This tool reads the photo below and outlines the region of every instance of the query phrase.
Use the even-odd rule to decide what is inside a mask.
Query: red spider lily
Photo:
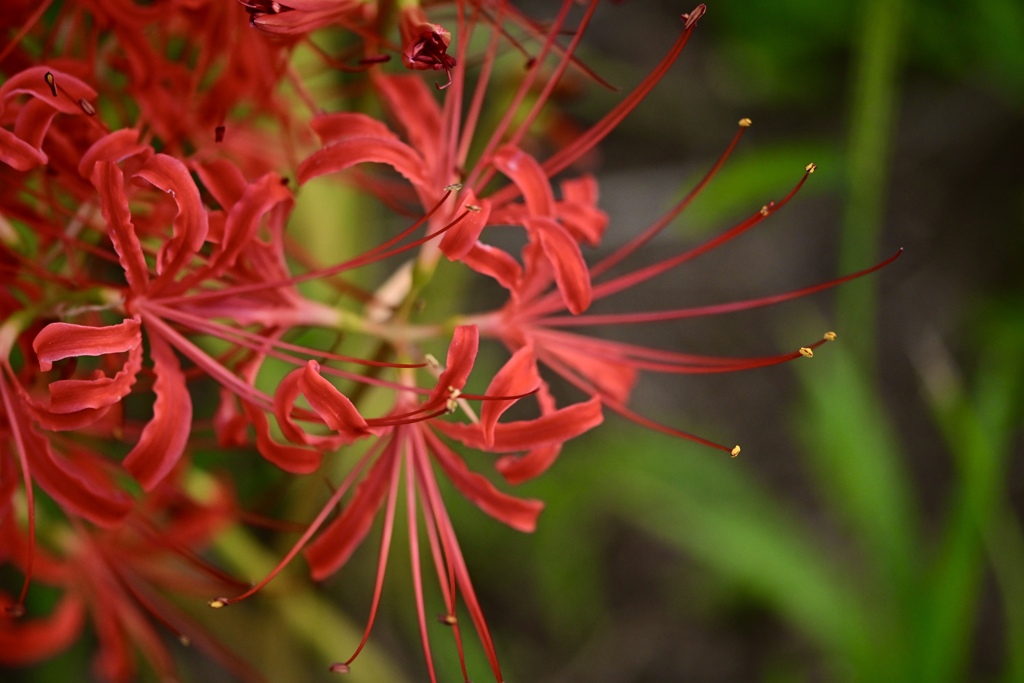
[[[444,623],[452,628],[463,665],[463,675],[467,677],[457,616],[460,595],[486,652],[496,680],[503,681],[491,638],[437,483],[434,464],[440,468],[458,491],[483,511],[516,530],[532,532],[543,505],[539,501],[514,498],[497,490],[486,478],[471,471],[464,462],[434,431],[440,431],[485,450],[500,452],[531,450],[562,443],[600,424],[600,404],[594,400],[524,423],[496,424],[501,408],[486,416],[487,424],[465,425],[428,421],[438,411],[451,412],[471,369],[477,352],[477,329],[462,326],[455,331],[444,371],[439,374],[436,389],[418,406],[401,395],[389,415],[378,420],[362,419],[345,396],[320,376],[315,363],[293,373],[294,385],[286,381],[281,388],[291,402],[300,392],[324,422],[341,435],[374,427],[381,437],[359,461],[275,571],[238,598],[216,598],[210,605],[221,608],[256,593],[303,549],[314,579],[323,580],[337,572],[365,539],[376,516],[384,509],[384,524],[376,583],[368,622],[362,640],[349,660],[332,666],[332,671],[347,671],[369,637],[381,595],[395,521],[396,504],[404,486],[413,577],[422,644],[431,680],[436,680],[429,641],[421,572],[419,511],[422,518],[445,609]],[[341,514],[325,526],[326,519],[361,476],[361,480]],[[512,385],[499,379],[488,388],[488,396],[495,390]]]
[[[200,503],[182,492],[177,481],[167,480],[116,529],[96,530],[71,518],[72,524],[53,536],[60,546],[51,551],[22,542],[9,510],[0,526],[0,549],[27,573],[33,566],[36,579],[64,593],[49,617],[0,621],[0,663],[25,665],[50,657],[73,643],[83,628],[89,614],[99,643],[94,660],[94,674],[101,680],[119,683],[137,679],[136,647],[164,681],[174,679],[175,663],[154,623],[171,632],[183,645],[196,644],[246,680],[261,680],[260,676],[180,611],[163,594],[168,591],[187,594],[235,586],[239,583],[207,564],[196,552],[236,517],[234,501],[222,485],[213,486],[209,503]]]
[[[769,366],[813,355],[813,349],[836,338],[831,331],[815,342],[783,355],[746,358],[732,358],[680,353],[590,337],[558,329],[608,325],[635,325],[741,311],[776,304],[827,289],[871,273],[894,261],[899,253],[867,269],[823,283],[785,293],[724,304],[659,311],[616,314],[581,314],[566,302],[558,272],[551,269],[549,259],[543,258],[533,241],[524,250],[524,277],[512,287],[499,279],[510,291],[509,301],[500,311],[466,319],[480,326],[481,334],[502,340],[514,354],[509,363],[510,373],[536,372],[535,364],[543,364],[589,395],[600,398],[604,405],[644,426],[738,455],[740,446],[727,447],[647,419],[626,407],[639,371],[685,374],[733,372]],[[750,122],[744,118],[730,146],[697,187],[653,225],[588,271],[595,282],[591,291],[594,299],[612,296],[677,267],[750,230],[789,202],[816,167],[810,163],[798,184],[781,201],[769,203],[727,231],[690,250],[620,276],[604,277],[610,269],[642,246],[677,217],[723,165]],[[511,482],[518,482],[541,473],[553,459],[536,458],[535,462],[518,463],[508,460],[498,464]],[[559,292],[550,291],[554,282]]]
[[[436,85],[438,90],[443,90],[451,84],[451,71],[456,65],[455,58],[447,54],[451,38],[450,32],[441,26],[428,22],[421,6],[402,7],[399,24],[403,47],[402,58],[403,63],[408,69],[444,71],[449,79],[445,85]]]

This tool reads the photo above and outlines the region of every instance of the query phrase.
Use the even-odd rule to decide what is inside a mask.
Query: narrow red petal
[[[124,466],[147,491],[152,490],[173,468],[183,454],[190,432],[192,416],[192,404],[184,376],[172,347],[160,335],[148,334],[156,379],[154,386],[156,397],[153,408],[153,419],[144,427],[139,441],[123,460]]]
[[[526,482],[546,472],[557,459],[561,451],[561,445],[557,444],[537,448],[521,456],[513,455],[507,455],[499,458],[495,465],[497,469],[509,484],[516,485]]]
[[[33,340],[33,349],[38,357],[40,369],[45,372],[50,370],[54,361],[77,356],[95,356],[128,351],[140,345],[141,339],[138,320],[129,318],[118,324],[101,327],[88,326],[59,322],[49,324],[40,331]]]
[[[390,486],[394,469],[397,465],[398,456],[390,447],[373,466],[357,488],[353,497],[342,513],[304,550],[314,580],[322,580],[330,576],[346,563],[350,556],[366,536]]]
[[[450,230],[445,233],[440,243],[440,249],[449,259],[454,261],[460,259],[472,250],[484,228],[488,223],[491,211],[491,204],[489,200],[478,200],[475,194],[471,191],[467,191],[458,210],[466,212],[465,216]]]
[[[49,384],[50,401],[49,410],[56,414],[67,414],[90,410],[98,410],[114,405],[130,393],[142,364],[142,346],[136,346],[130,350],[126,364],[112,378],[104,376],[89,380],[72,379],[55,381]]]
[[[125,190],[123,173],[116,164],[106,161],[100,161],[95,164],[92,174],[91,180],[100,195],[102,203],[102,212],[108,228],[108,233],[123,268],[130,288],[134,291],[143,291],[148,288],[149,278],[148,268],[132,221]]]
[[[515,147],[505,146],[495,152],[492,162],[497,169],[510,178],[522,194],[531,215],[552,217],[554,213],[554,196],[547,176],[539,163],[530,155]]]
[[[493,378],[485,394],[492,396],[509,396],[522,395],[535,389],[540,382],[534,351],[531,344],[518,349]],[[499,418],[516,400],[487,400],[482,405],[480,422],[484,438],[488,444],[493,443],[494,430]]]
[[[588,269],[577,242],[566,229],[553,220],[543,217],[533,217],[525,222],[528,230],[537,237],[546,257],[553,267],[556,284],[568,310],[575,315],[582,313],[589,307],[592,299],[592,292]]]
[[[492,483],[483,476],[470,470],[462,459],[428,430],[424,430],[427,435],[427,441],[435,459],[458,490],[471,502],[484,512],[512,528],[529,534],[535,530],[538,517],[544,506],[543,501],[517,498],[504,493],[495,488]]]
[[[571,405],[535,419],[497,424],[494,431],[494,440],[491,446],[487,445],[480,427],[475,425],[436,421],[432,426],[469,447],[497,453],[525,451],[545,446],[560,444],[577,437],[600,424],[603,419],[600,398],[594,397],[584,402]]]
[[[82,630],[85,612],[82,600],[74,594],[67,594],[61,600],[51,614],[45,618],[24,620],[0,619],[0,663],[11,666],[23,666],[37,663],[49,659],[61,652],[75,642]]]
[[[300,389],[313,409],[329,427],[350,440],[354,440],[371,433],[369,426],[352,402],[327,380],[319,374],[319,363],[310,359],[299,381]]]

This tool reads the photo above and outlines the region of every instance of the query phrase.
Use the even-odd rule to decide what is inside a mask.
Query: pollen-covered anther
[[[446,613],[442,613],[437,616],[438,622],[444,625],[451,626],[455,626],[458,622],[457,618],[454,614]]]
[[[211,600],[208,602],[208,606],[215,609],[219,609],[228,606],[230,603],[230,599],[224,597],[220,597]]]
[[[56,86],[55,79],[52,73],[48,71],[45,73],[44,78],[45,81],[49,87],[53,96],[56,97],[58,95]]]
[[[191,644],[191,639],[186,635],[183,634],[178,636],[179,643],[185,647],[189,647]]]
[[[752,120],[749,118],[743,117],[745,118],[740,119],[738,123],[739,126],[746,128],[746,127],[750,127],[752,124]]]
[[[803,356],[807,358],[813,358],[814,354],[812,349],[807,347],[801,347],[798,352]]]
[[[96,110],[94,106],[89,102],[82,97],[78,102],[80,107],[86,115],[90,116],[94,116],[96,114]]]
[[[770,212],[770,207],[767,205],[763,205],[759,211],[760,215],[764,216],[768,216]]]
[[[456,192],[460,191],[463,187],[463,183],[452,183],[454,184],[447,185],[444,189],[445,192]]]
[[[733,447],[733,448],[730,452],[731,457],[735,458],[739,455],[741,451],[741,446],[737,445]]]
[[[808,174],[812,174],[816,171],[817,167],[815,163],[809,163],[805,168],[805,170]]]
[[[449,414],[456,412],[458,408],[458,399],[462,393],[459,389],[449,386],[448,390],[450,394],[446,401],[446,407]]]
[[[837,340],[837,334],[832,331],[828,331],[823,335],[823,339],[830,342]]]
[[[467,210],[471,212],[477,213],[482,210],[480,206],[471,204],[467,204],[463,206]]]
[[[427,365],[432,369],[440,371],[442,366],[435,356],[429,353],[424,354],[424,359]]]
[[[332,664],[328,667],[328,671],[332,673],[340,673],[345,674],[350,673],[351,670],[348,664],[337,662]]]
[[[702,3],[689,13],[680,15],[684,22],[684,30],[687,30],[693,27],[706,12],[706,5]]]

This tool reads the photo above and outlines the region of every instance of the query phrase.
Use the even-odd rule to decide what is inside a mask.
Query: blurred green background
[[[509,682],[606,683],[861,681],[1024,681],[1024,419],[1024,171],[1024,4],[1017,0],[862,0],[713,0],[680,61],[601,149],[602,200],[612,215],[608,249],[641,230],[683,194],[725,148],[741,116],[755,121],[733,159],[689,211],[634,262],[678,252],[786,193],[811,160],[820,167],[797,199],[762,227],[609,306],[617,310],[708,304],[785,291],[866,267],[904,246],[901,260],[867,280],[779,307],[610,334],[695,354],[767,355],[792,350],[834,328],[840,337],[806,362],[725,376],[646,378],[631,405],[653,419],[743,448],[740,459],[645,431],[612,416],[599,431],[569,446],[549,473],[516,491],[548,502],[538,531],[528,537],[502,527],[454,494],[447,501]],[[329,588],[341,603],[336,609],[298,583],[280,580],[258,599],[218,612],[217,631],[272,681],[332,680],[323,657],[345,658],[355,646],[369,602],[377,551],[373,536]],[[602,2],[581,54],[586,63],[626,93],[662,57],[680,29],[678,2]],[[375,635],[348,681],[425,680],[403,541],[397,540]],[[276,555],[230,536],[217,547],[223,560],[253,579],[262,573],[253,558]],[[89,642],[54,663],[19,674],[27,681],[67,681],[69,664],[87,676]],[[593,121],[620,96],[586,82],[575,117]],[[444,630],[433,636],[442,681],[462,680]],[[184,654],[186,680],[226,680]],[[489,668],[470,635],[471,676],[485,681]],[[548,15],[553,3],[537,2],[530,11]]]

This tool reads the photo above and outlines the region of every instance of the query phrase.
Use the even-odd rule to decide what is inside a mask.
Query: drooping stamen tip
[[[49,87],[53,96],[57,98],[57,88],[55,83],[55,79],[52,73],[49,71],[45,73],[44,78],[45,81]]]
[[[444,625],[450,626],[454,626],[458,623],[457,618],[455,615],[447,613],[442,613],[437,615],[437,621]]]
[[[328,671],[332,673],[338,673],[345,674],[350,673],[351,670],[348,664],[337,662],[332,664],[328,667]]]
[[[808,164],[805,168],[805,172],[809,174],[813,174],[816,170],[817,168],[816,164],[812,162]]]
[[[741,451],[741,447],[739,445],[735,445],[730,452],[731,457],[735,458],[739,455]]]
[[[94,106],[89,102],[83,98],[80,98],[78,102],[80,107],[86,115],[90,116],[94,116],[96,114],[96,110]]]
[[[837,340],[837,334],[833,331],[828,331],[823,335],[823,339],[830,342]]]
[[[231,602],[229,598],[221,597],[210,600],[208,603],[208,606],[215,609],[219,609],[228,606]]]
[[[813,358],[814,354],[812,349],[807,347],[801,347],[799,350],[799,354],[807,358]]]
[[[693,11],[680,15],[684,22],[684,30],[688,30],[692,28],[706,12],[706,5],[702,3],[696,7]]]
[[[752,126],[752,119],[745,117],[739,120],[738,125],[745,128]]]

